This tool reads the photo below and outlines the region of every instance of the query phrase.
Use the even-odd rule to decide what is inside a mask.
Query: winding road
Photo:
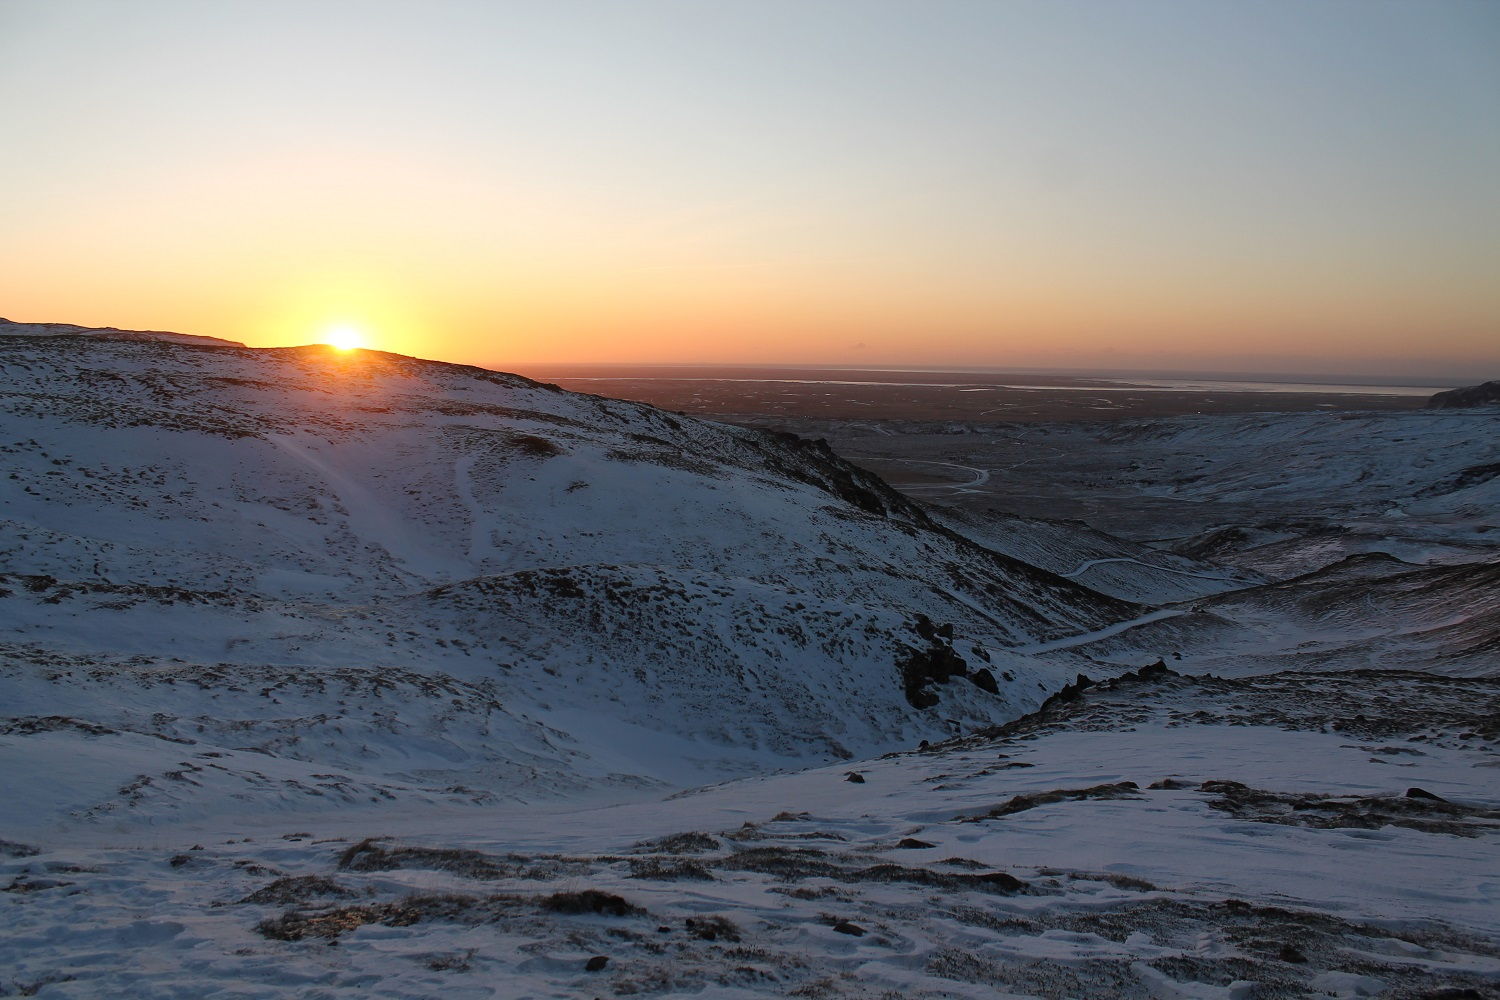
[[[1048,641],[1017,647],[1011,647],[1006,651],[1030,655],[1057,651],[1091,643],[1095,641],[1117,635],[1137,626],[1185,614],[1183,609],[1163,609],[1100,629]]]
[[[900,487],[905,490],[920,489],[944,489],[963,490],[982,485],[988,482],[991,474],[988,470],[951,463],[930,460],[898,459],[897,461],[907,464],[926,464],[961,470],[972,474],[974,478],[968,481],[959,483],[940,483],[905,484]]]
[[[1165,566],[1147,563],[1131,557],[1111,557],[1085,561],[1072,571],[1058,574],[1065,578],[1076,578],[1095,566],[1112,563],[1131,563],[1151,569],[1193,578],[1226,582],[1234,582],[1231,577],[1216,575],[1197,573]]]

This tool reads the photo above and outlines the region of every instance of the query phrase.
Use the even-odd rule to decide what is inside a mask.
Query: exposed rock
[[[947,683],[954,676],[964,677],[969,675],[966,661],[956,653],[952,645],[953,629],[951,624],[936,626],[924,615],[918,614],[912,627],[919,637],[929,644],[927,648],[913,650],[900,665],[904,693],[909,704],[918,709],[931,708],[939,702],[938,696],[929,689],[930,685]],[[995,683],[991,674],[990,683]]]
[[[1051,710],[1058,706],[1077,700],[1085,690],[1094,686],[1096,682],[1081,672],[1073,683],[1067,684],[1044,700],[1034,714],[1038,716],[1045,716]]]
[[[992,694],[999,694],[998,684],[994,676],[988,668],[982,668],[969,675],[970,681],[976,686]]]
[[[580,892],[560,892],[542,899],[542,908],[553,912],[569,914],[583,914],[588,913],[621,917],[642,913],[643,909],[630,903],[618,895],[597,890],[584,890]]]
[[[685,927],[690,935],[701,940],[737,942],[741,940],[739,929],[733,922],[723,916],[708,916],[706,917],[691,917],[686,920]]]

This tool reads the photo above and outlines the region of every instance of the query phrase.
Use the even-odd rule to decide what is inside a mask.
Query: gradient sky
[[[16,320],[181,330],[265,345],[317,342],[331,324],[353,324],[374,347],[501,368],[544,361],[710,361],[1223,368],[1500,376],[1500,3],[1426,1],[1093,2],[985,0],[655,0],[536,3],[0,0],[0,314]]]

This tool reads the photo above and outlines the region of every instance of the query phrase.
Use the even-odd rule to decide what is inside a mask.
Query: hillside
[[[412,797],[425,802],[485,802],[612,786],[675,785],[904,747],[1025,713],[1070,675],[1066,655],[1045,663],[1025,651],[1142,615],[1146,611],[967,540],[819,443],[686,418],[646,406],[569,393],[516,376],[393,355],[312,348],[260,350],[169,341],[29,336],[0,339],[5,391],[0,426],[0,613],[8,623],[0,664],[8,691],[6,790],[33,803],[27,822],[85,818],[138,823],[232,809],[244,796],[296,810]],[[41,758],[90,778],[58,784],[55,771],[18,766]]]

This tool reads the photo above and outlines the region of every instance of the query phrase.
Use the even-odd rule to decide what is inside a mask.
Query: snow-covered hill
[[[661,781],[682,784],[743,772],[868,754],[1022,714],[1061,683],[1066,669],[1026,654],[1049,640],[1107,629],[1146,610],[973,543],[818,443],[686,418],[643,405],[577,395],[511,375],[385,354],[313,348],[262,350],[155,340],[1,337],[0,610],[7,712],[1,797],[26,796],[28,822],[83,817],[123,822],[214,813],[251,797],[262,807],[350,806],[388,796],[468,802]],[[91,779],[72,783],[22,765],[42,756]]]
[[[126,330],[112,327],[94,328],[62,323],[23,323],[0,318],[0,337],[21,336],[56,337],[81,337],[95,339],[153,341],[192,344],[203,346],[229,346],[244,347],[240,342],[209,336],[161,331]]]
[[[978,514],[960,509],[939,509],[932,515],[983,545],[1115,597],[1154,606],[1240,589],[1266,581],[1254,571],[1216,564],[1137,543],[1098,531],[1079,521],[1060,521],[1001,513]]]
[[[1076,651],[1109,663],[1132,664],[1159,650],[1172,650],[1174,665],[1196,672],[1235,676],[1288,670],[1369,669],[1406,669],[1458,676],[1494,676],[1500,673],[1500,561],[1416,566],[1382,554],[1353,556],[1300,577],[1177,605],[1166,616],[1129,631],[1075,647]]]

